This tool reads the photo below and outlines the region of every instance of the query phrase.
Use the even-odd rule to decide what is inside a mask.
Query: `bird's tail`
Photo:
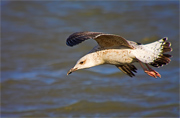
[[[158,58],[154,59],[154,61],[149,64],[155,67],[160,67],[167,64],[171,61],[170,57],[173,57],[169,54],[165,54],[163,53],[170,52],[172,51],[171,44],[170,42],[165,42],[169,39],[166,37],[164,38],[159,40],[159,41],[161,45],[160,44],[161,49],[159,53]],[[158,48],[157,49],[158,51]]]
[[[170,58],[171,57],[173,57],[169,54],[165,54],[163,53],[170,52],[172,51],[171,44],[170,42],[167,42],[168,38],[166,37],[164,38],[163,38],[159,40],[149,44],[143,45],[142,44],[142,48],[145,50],[140,52],[142,52],[144,56],[141,56],[141,55],[138,57],[136,56],[137,59],[145,63],[147,63],[155,67],[159,67],[167,64],[171,61]]]

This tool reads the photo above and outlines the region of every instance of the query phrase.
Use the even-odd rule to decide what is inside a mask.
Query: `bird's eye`
[[[80,64],[83,64],[84,62],[85,61],[81,61]]]

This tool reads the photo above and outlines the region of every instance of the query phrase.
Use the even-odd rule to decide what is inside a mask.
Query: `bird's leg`
[[[161,78],[161,75],[156,71],[151,68],[150,68],[148,64],[145,64],[149,70],[150,71],[154,72],[156,75],[156,76]]]
[[[145,73],[146,73],[150,76],[155,77],[153,78],[157,78],[156,75],[156,74],[151,68],[151,70],[147,70],[141,62],[139,60],[139,62]],[[148,68],[149,69],[150,69],[150,67],[146,65]]]

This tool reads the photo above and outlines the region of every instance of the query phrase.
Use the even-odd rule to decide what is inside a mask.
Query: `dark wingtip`
[[[81,34],[84,32],[76,32],[72,34],[67,38],[66,42],[66,46],[67,45],[71,47],[80,43],[84,40],[80,39],[81,38]]]
[[[67,38],[66,43],[66,45],[71,47],[74,46],[70,43],[69,42]]]
[[[136,75],[134,73],[137,73],[136,69],[137,70],[137,68],[134,65],[131,64],[119,65],[118,66],[116,65],[116,67],[118,67],[123,72],[128,75],[128,76],[133,77]],[[133,72],[135,72],[133,73]]]
[[[68,37],[66,41],[66,45],[71,46],[71,47],[80,43],[88,39],[92,39],[96,36],[103,33],[99,32],[90,32],[86,31],[84,32],[76,32],[72,34]]]

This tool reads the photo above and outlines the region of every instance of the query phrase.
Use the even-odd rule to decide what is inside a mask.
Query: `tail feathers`
[[[166,42],[167,40],[167,38],[163,38],[164,44],[163,42],[162,48],[163,46],[162,53],[169,52],[173,51],[172,50],[171,46],[170,48],[171,44],[170,42]]]
[[[160,57],[155,60],[153,60],[155,61],[149,64],[155,67],[160,67],[164,65],[168,65],[166,64],[170,63],[171,59],[169,58],[172,57],[171,55],[167,54],[161,54],[163,55],[159,56]]]
[[[173,57],[169,54],[165,54],[163,53],[170,52],[172,51],[171,44],[170,42],[166,42],[167,40],[167,38],[164,38],[160,40],[163,40],[161,47],[162,46],[161,52],[158,57],[159,58],[157,58],[152,62],[149,64],[155,67],[160,67],[164,65],[168,65],[166,64],[170,63],[171,60],[170,57]]]

